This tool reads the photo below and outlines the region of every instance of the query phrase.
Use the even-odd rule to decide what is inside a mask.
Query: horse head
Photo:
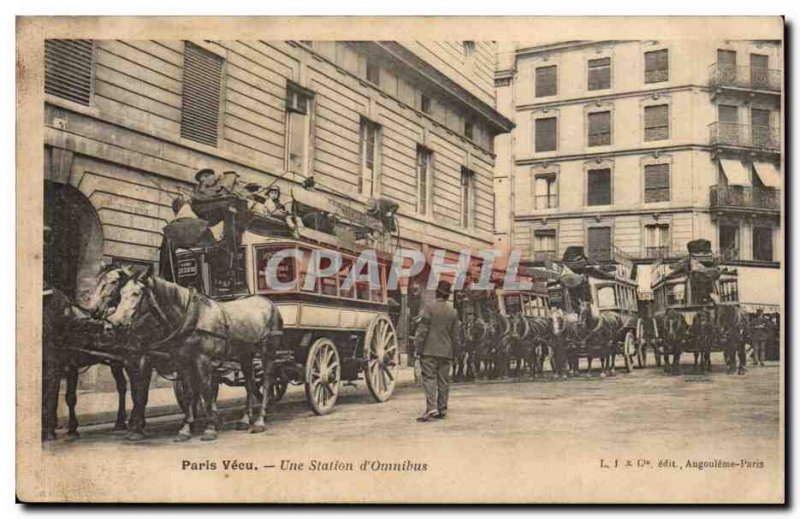
[[[114,311],[120,299],[120,292],[122,288],[134,275],[133,269],[129,266],[119,267],[108,266],[101,271],[97,278],[94,290],[90,296],[88,306],[84,308],[94,319],[104,319]]]
[[[587,328],[591,326],[590,321],[593,320],[592,310],[591,306],[589,302],[584,300],[580,300],[579,307],[577,319],[577,328],[582,332]]]
[[[113,328],[122,329],[130,329],[134,324],[136,319],[142,312],[142,307],[146,292],[149,288],[152,276],[152,266],[145,270],[132,275],[117,289],[115,297],[117,301],[116,305],[106,318]]]

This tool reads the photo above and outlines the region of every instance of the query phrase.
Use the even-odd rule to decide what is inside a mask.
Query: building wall
[[[45,100],[46,180],[73,185],[91,202],[102,225],[104,260],[156,263],[164,225],[173,218],[171,201],[177,194],[191,191],[196,170],[209,167],[219,172],[235,170],[244,182],[254,181],[265,185],[276,179],[285,196],[305,178],[287,171],[287,85],[290,81],[314,93],[310,129],[310,170],[318,188],[360,209],[368,198],[357,190],[361,174],[360,125],[363,117],[380,125],[377,195],[398,201],[401,239],[408,245],[432,249],[484,248],[493,244],[493,138],[502,129],[464,104],[462,93],[438,90],[431,100],[431,113],[422,113],[420,102],[427,85],[418,77],[408,77],[399,69],[380,61],[380,79],[376,85],[366,79],[367,62],[374,57],[359,42],[198,41],[194,44],[224,59],[218,142],[214,147],[181,137],[185,43],[180,41],[95,41],[93,61],[91,102],[87,106],[48,93]],[[458,46],[452,43],[412,42],[408,47],[456,84],[485,103],[484,112],[502,119],[493,109],[493,44],[477,41],[469,68],[453,61]],[[427,215],[416,214],[416,151],[419,144],[434,152],[432,211]],[[474,172],[474,215],[471,227],[462,227],[460,217],[462,166]],[[475,124],[472,139],[465,137],[465,120]],[[77,300],[85,299],[92,287],[82,286]]]
[[[496,77],[499,101],[503,91],[514,100],[497,106],[517,124],[511,136],[502,138],[513,146],[498,148],[496,183],[509,176],[503,165],[508,158],[513,165],[510,176],[513,195],[512,209],[507,213],[508,231],[498,235],[535,260],[534,232],[541,230],[555,231],[558,257],[570,246],[587,246],[587,230],[594,226],[610,226],[613,245],[643,264],[649,263],[645,246],[645,225],[669,223],[669,254],[681,254],[690,240],[704,237],[719,249],[719,219],[732,219],[740,224],[741,249],[738,263],[749,276],[760,269],[773,275],[783,254],[778,210],[722,215],[710,208],[710,189],[725,181],[717,159],[729,157],[728,152],[713,145],[710,136],[720,103],[739,105],[739,123],[750,125],[750,108],[771,109],[771,126],[781,129],[782,121],[780,92],[754,92],[749,88],[719,89],[710,87],[719,49],[736,50],[739,79],[749,79],[749,53],[767,55],[770,69],[782,68],[781,46],[777,42],[689,40],[683,41],[635,41],[567,42],[529,48],[518,46],[514,63],[499,63]],[[645,203],[643,170],[647,164],[670,164],[670,198],[664,202]],[[611,169],[612,204],[599,206],[587,205],[587,170],[607,167]],[[646,106],[668,104],[669,138],[645,142],[644,115]],[[773,227],[773,262],[754,262],[752,252],[752,228],[755,222],[769,222]],[[606,146],[588,146],[588,114],[600,111],[611,112],[611,142]],[[557,208],[536,208],[534,179],[537,174],[556,173],[558,198]],[[645,83],[645,52],[669,49],[669,80],[656,83]],[[556,151],[535,151],[535,119],[557,117]],[[610,89],[588,90],[588,60],[610,57],[611,67]],[[557,95],[535,97],[535,68],[557,65]],[[737,156],[781,163],[777,151],[743,150]],[[507,228],[498,222],[498,231]]]

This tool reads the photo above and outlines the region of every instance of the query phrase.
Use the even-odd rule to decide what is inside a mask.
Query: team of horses
[[[188,441],[198,426],[199,408],[204,406],[205,426],[200,439],[214,441],[219,435],[219,415],[217,407],[218,369],[223,362],[238,362],[245,378],[246,406],[236,428],[263,433],[275,375],[273,367],[274,353],[281,349],[283,321],[277,307],[267,298],[256,295],[222,303],[154,275],[151,269],[135,271],[122,266],[102,271],[87,305],[79,306],[57,289],[46,290],[43,299],[42,440],[55,439],[58,395],[62,378],[67,378],[66,399],[69,410],[68,435],[77,435],[78,424],[75,412],[78,371],[95,364],[108,364],[115,378],[119,399],[115,429],[128,431],[128,440],[144,439],[146,405],[153,371],[174,376],[175,393],[184,418],[174,440]],[[553,309],[545,316],[502,315],[494,311],[464,319],[464,342],[454,362],[454,379],[545,376],[548,362],[550,376],[561,378],[578,375],[580,356],[586,357],[590,374],[594,358],[600,361],[600,376],[614,376],[618,342],[627,325],[616,312],[599,312],[584,300],[575,314]],[[657,356],[662,355],[666,368],[676,373],[680,368],[680,356],[691,343],[699,371],[710,371],[712,348],[722,346],[730,374],[739,358],[739,373],[743,373],[745,362],[744,344],[745,322],[737,308],[721,306],[700,311],[690,325],[682,314],[672,311],[659,318],[654,328],[660,332],[651,341]],[[129,417],[125,410],[128,377],[133,406]],[[255,366],[260,366],[260,377],[256,375]]]

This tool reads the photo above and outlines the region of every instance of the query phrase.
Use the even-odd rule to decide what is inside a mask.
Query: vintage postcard
[[[20,17],[17,24],[17,227],[17,496],[23,502],[312,503],[781,503],[785,502],[784,210],[784,20],[778,17],[655,18],[403,18]]]

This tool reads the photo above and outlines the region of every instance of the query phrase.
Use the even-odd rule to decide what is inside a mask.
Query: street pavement
[[[334,413],[315,417],[304,400],[302,387],[293,387],[269,415],[267,433],[255,434],[234,430],[235,409],[224,409],[225,426],[216,443],[201,442],[198,436],[185,444],[171,441],[182,417],[174,414],[149,419],[147,440],[127,443],[123,434],[111,433],[111,423],[82,427],[79,440],[61,439],[46,446],[45,451],[68,468],[85,456],[105,456],[135,472],[143,470],[136,460],[157,456],[166,469],[185,473],[182,464],[234,457],[249,460],[272,476],[272,483],[285,489],[277,500],[341,500],[350,488],[330,479],[330,488],[294,495],[290,482],[301,484],[313,459],[349,463],[388,459],[427,464],[430,470],[454,479],[448,493],[429,495],[431,487],[414,478],[414,484],[386,495],[386,499],[436,500],[447,497],[465,500],[459,478],[469,474],[469,486],[479,484],[466,500],[531,499],[543,501],[622,500],[663,496],[664,486],[698,478],[697,483],[679,487],[670,497],[712,501],[731,492],[728,473],[698,470],[686,465],[691,460],[729,459],[754,461],[761,469],[749,469],[756,482],[737,483],[736,497],[746,501],[767,485],[773,493],[782,491],[775,478],[781,475],[782,458],[779,363],[750,368],[746,375],[727,375],[719,358],[711,375],[666,376],[660,369],[648,368],[608,378],[586,376],[562,381],[531,379],[461,383],[453,385],[448,418],[420,424],[415,421],[425,405],[421,389],[409,381],[400,385],[388,403],[374,403],[362,381],[357,388],[343,387]],[[610,474],[639,488],[634,495],[619,486],[598,495],[592,481],[602,482]],[[520,474],[516,484],[495,489],[495,484],[510,473]],[[567,487],[554,484],[567,478],[584,490],[565,494]],[[254,496],[229,488],[223,497],[250,500]],[[291,472],[292,463],[304,463],[305,468]]]

